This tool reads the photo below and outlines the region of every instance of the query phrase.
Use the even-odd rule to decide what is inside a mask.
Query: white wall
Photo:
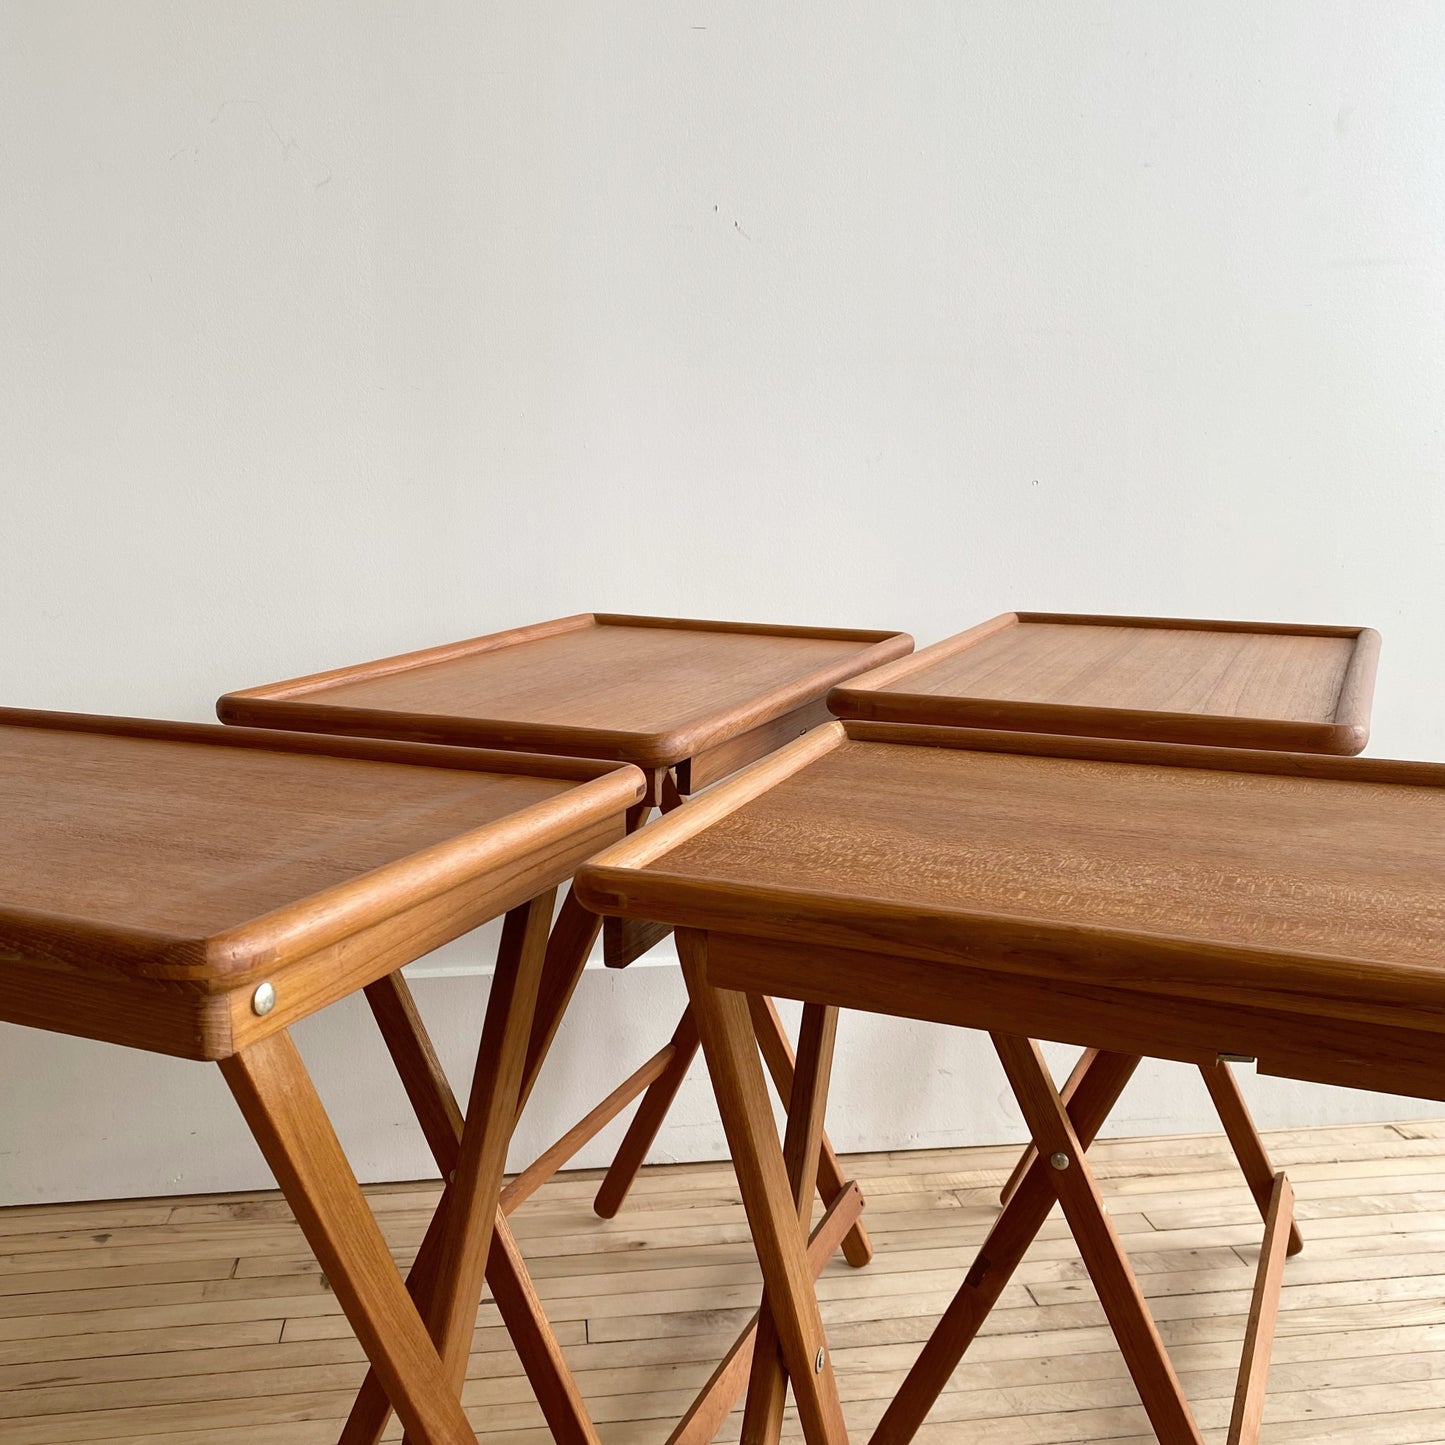
[[[1445,757],[1438,651],[1445,526],[1440,417],[1445,364],[1445,6],[1392,0],[1186,3],[639,4],[75,3],[0,1],[0,702],[202,718],[224,689],[589,607],[905,628],[924,642],[1011,606],[1372,623],[1385,634],[1373,752]],[[0,1201],[251,1185],[265,1178],[216,1078],[205,1069],[7,1029],[0,1032]],[[979,1038],[852,1018],[843,1031],[838,1143],[863,1148],[996,1139],[1017,1129]],[[654,1047],[679,981],[663,967],[588,978],[522,1153],[586,1104],[598,1051],[625,1065]],[[427,1172],[360,1009],[312,1022],[302,1037],[367,1177]],[[1266,1122],[1403,1115],[1415,1105],[1260,1082]],[[1171,1069],[1125,1101],[1124,1128],[1209,1128],[1198,1083]],[[452,975],[419,983],[459,1077],[485,981]],[[662,1144],[668,1158],[720,1152],[705,1088],[697,1081]]]

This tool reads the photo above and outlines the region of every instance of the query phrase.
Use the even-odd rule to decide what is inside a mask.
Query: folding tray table
[[[531,1375],[564,1395],[541,1400],[548,1417],[565,1422],[577,1393],[498,1205],[556,887],[594,850],[623,834],[625,813],[642,796],[642,775],[618,764],[217,727],[0,709],[0,1020],[218,1065],[411,1440],[437,1445],[475,1441],[460,1399],[485,1268],[508,1328]],[[447,1181],[431,1259],[413,1269],[410,1298],[287,1030],[296,1022],[362,988],[389,1028],[404,1022],[403,964],[501,914],[506,920],[465,1122],[433,1055],[409,1045],[396,1056],[403,1081]]]
[[[639,828],[654,805],[663,811],[828,719],[825,696],[834,684],[907,653],[913,645],[907,634],[588,613],[229,694],[218,701],[218,714],[229,723],[621,760],[640,766],[648,780],[644,799],[628,816],[629,831]],[[665,1045],[505,1188],[503,1209],[515,1209],[639,1094],[643,1097],[596,1198],[596,1212],[608,1218],[618,1211],[699,1047],[690,1007]],[[568,893],[552,927],[519,1097],[526,1103],[597,936],[599,922]],[[819,1187],[830,1213],[818,1268],[840,1244],[852,1264],[866,1264],[872,1249],[859,1218],[862,1202],[824,1138]],[[673,1437],[677,1444],[705,1439],[745,1385],[752,1333],[747,1331]],[[792,1046],[768,997],[752,1000],[754,1023],[782,1098],[790,1097],[794,1072]],[[607,965],[623,967],[668,935],[665,926],[612,920],[603,937]],[[344,1445],[372,1445],[386,1422],[385,1396],[374,1373],[368,1379]],[[402,1042],[419,1048],[427,1036],[409,999]],[[567,1438],[585,1439],[585,1416],[575,1408]]]
[[[839,1445],[848,1439],[814,1290],[803,1224],[838,1006],[990,1030],[1038,1152],[935,1331],[872,1435],[873,1445],[901,1445],[915,1433],[1056,1200],[1062,1207],[1158,1438],[1167,1445],[1198,1445],[1203,1440],[1103,1204],[1085,1152],[1141,1055],[1205,1064],[1231,1052],[1255,1056],[1263,1073],[1445,1100],[1445,766],[851,722],[816,731],[582,868],[573,884],[584,904],[607,914],[672,923],[758,1254],[777,1352],[756,1358],[747,1410],[775,1438],[786,1374],[810,1445]],[[1230,1425],[1230,1445],[1256,1441],[1293,1198],[1283,1173],[1275,1178]],[[756,991],[805,1002],[787,1141],[779,1148],[745,1002]],[[1032,1038],[1094,1046],[1100,1050],[1068,1102],[1057,1091]]]
[[[1369,628],[1011,611],[834,688],[829,707],[842,718],[1339,754],[1357,754],[1366,744],[1380,638]],[[1228,1059],[1201,1067],[1205,1085],[1260,1210],[1268,1210],[1275,1173]],[[1092,1062],[1095,1052],[1086,1048],[1061,1093],[1067,1101]],[[1027,1149],[1000,1194],[1005,1204],[1033,1160]],[[1289,1253],[1303,1248],[1299,1230],[1291,1226]]]

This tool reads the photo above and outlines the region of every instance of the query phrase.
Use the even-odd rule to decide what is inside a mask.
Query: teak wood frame
[[[435,647],[224,694],[217,702],[218,717],[227,724],[515,750],[542,754],[629,762],[654,774],[676,767],[684,793],[700,788],[768,753],[829,715],[823,700],[829,688],[860,671],[876,668],[912,650],[909,634],[876,630],[811,627],[604,613],[581,613]],[[742,700],[668,727],[640,730],[360,706],[325,701],[328,688],[378,679],[602,627],[858,644],[858,651],[845,662],[816,668],[793,681],[759,689]]]
[[[977,1254],[973,1265],[870,1437],[870,1445],[907,1445],[921,1427],[1056,1202],[1060,1204],[1155,1432],[1164,1445],[1204,1445],[1201,1433],[1088,1165],[1087,1150],[1142,1056],[1091,1050],[1068,1104],[1061,1098],[1033,1039],[996,1031],[992,1038],[1035,1144],[1032,1161]],[[718,1099],[730,1101],[722,1115],[765,1282],[762,1319],[772,1323],[778,1344],[770,1355],[754,1354],[742,1438],[751,1445],[777,1445],[784,1385],[791,1381],[808,1445],[846,1445],[847,1436],[816,1304],[812,1244],[785,1205],[795,1200],[803,1161],[793,1125],[826,1108],[826,1067],[811,1076],[817,1093],[811,1106],[795,1098],[786,1141],[780,1147],[763,1088],[755,1038],[747,1023],[750,994],[712,982],[708,958],[720,943],[741,961],[754,951],[756,940],[680,929],[679,951]],[[1234,1398],[1228,1445],[1258,1445],[1270,1356],[1293,1214],[1293,1194],[1285,1173],[1274,1177]],[[831,1018],[837,1009],[815,1001],[804,1005],[816,1017]],[[778,1189],[777,1162],[784,1166],[786,1190]],[[722,1419],[707,1417],[714,1434]]]
[[[1380,636],[1374,629],[1298,624],[1014,611],[1000,615],[835,687],[829,695],[829,709],[840,718],[926,725],[1017,729],[1031,733],[1161,741],[1215,746],[1284,749],[1333,755],[1356,755],[1367,743]],[[1337,639],[1353,643],[1339,683],[1332,718],[1311,723],[1288,718],[1164,712],[1155,709],[1022,700],[908,690],[909,679],[1021,626],[1034,624],[1084,628]],[[1199,1066],[1206,1088],[1262,1216],[1267,1217],[1275,1193],[1275,1172],[1228,1059]],[[1005,1206],[1034,1161],[1034,1150],[1027,1148],[999,1194]],[[1086,1049],[1060,1093],[1066,1104],[1096,1051]],[[1290,1223],[1287,1250],[1292,1256],[1304,1248],[1300,1230]]]
[[[295,728],[326,733],[528,748],[544,754],[609,758],[631,762],[643,768],[647,790],[626,821],[629,833],[640,827],[653,807],[668,814],[688,795],[725,778],[830,719],[824,698],[831,685],[911,651],[912,639],[905,633],[595,613],[584,613],[402,655],[227,694],[218,701],[217,712],[226,723]],[[683,724],[651,733],[330,704],[328,689],[516,648],[597,627],[669,630],[857,644],[856,653]],[[605,1218],[617,1214],[664,1121],[699,1046],[689,1005],[666,1044],[535,1159],[504,1191],[509,1212],[544,1183],[640,1095],[640,1103],[595,1198],[596,1211]],[[520,1089],[520,1104],[525,1105],[601,929],[606,965],[623,968],[668,936],[670,929],[637,920],[599,919],[582,909],[569,889],[556,917],[542,970],[536,1013]],[[834,1151],[824,1136],[817,1185],[830,1214],[828,1238],[845,1222],[840,1246],[851,1265],[862,1266],[871,1258],[871,1245],[858,1215],[862,1203],[844,1178]],[[795,1078],[791,1046],[774,1008],[757,999],[753,1018],[779,1097],[789,1099]],[[729,1373],[712,1386],[711,1409],[735,1378]],[[408,1028],[421,1030],[414,1008],[406,1016]]]
[[[1087,1166],[1087,1148],[1141,1057],[1164,1057],[1212,1068],[1223,1051],[1257,1055],[1262,1073],[1445,1099],[1439,984],[1415,968],[1372,966],[1365,992],[1359,967],[1341,959],[1210,944],[1207,959],[1151,992],[1134,966],[1136,957],[1192,959],[1201,948],[1109,930],[959,914],[957,920],[902,908],[669,874],[661,860],[672,849],[850,739],[1256,774],[1445,788],[1445,766],[852,723],[819,731],[722,786],[692,808],[593,860],[575,882],[587,906],[618,916],[665,918],[674,926],[704,1053],[714,1081],[785,1364],[809,1445],[839,1445],[847,1440],[818,1312],[807,1240],[799,1225],[787,1162],[767,1104],[747,1000],[756,994],[795,998],[814,1008],[846,1007],[989,1030],[1030,1130],[1035,1154],[953,1302],[874,1433],[872,1445],[901,1445],[913,1435],[1052,1205],[1061,1203],[1160,1441],[1196,1445],[1202,1439]],[[1229,1435],[1230,1445],[1257,1442],[1278,1297],[1293,1221],[1293,1196],[1286,1176],[1276,1174],[1265,1207],[1265,1232],[1242,1352]],[[1031,1040],[1035,1035],[1091,1048],[1067,1101],[1061,1097]],[[1077,948],[1094,961],[1090,977],[1072,980],[1059,967]],[[1268,970],[1258,983],[1250,978],[1250,963]]]
[[[560,1441],[596,1443],[585,1410],[499,1206],[506,1150],[513,1130],[556,887],[603,840],[615,839],[644,788],[636,769],[576,760],[141,720],[0,709],[0,725],[234,749],[252,749],[562,779],[574,784],[564,808],[521,810],[428,854],[416,854],[216,937],[190,941],[172,957],[149,935],[0,905],[0,962],[0,1017],[8,1021],[216,1063],[372,1365],[368,1380],[389,1410],[393,1404],[414,1445],[463,1445],[476,1439],[461,1406],[461,1387],[481,1292],[483,1259],[504,1321]],[[425,1133],[449,1181],[428,1236],[432,1251],[404,1284],[290,1035],[289,1025],[359,988],[366,989]],[[506,918],[464,1124],[415,1015],[400,970],[404,964],[500,913]],[[257,980],[272,982],[274,1005],[254,1009]]]
[[[700,1045],[691,1001],[666,1044],[501,1189],[497,1238],[510,1239],[504,1219],[563,1167],[592,1138],[641,1094],[642,1101],[599,1188],[594,1207],[601,1217],[613,1217],[622,1206]],[[818,1133],[816,1159],[798,1174],[799,1186],[819,1193],[826,1213],[809,1240],[808,1257],[814,1278],[838,1250],[852,1266],[861,1267],[872,1259],[872,1245],[862,1221],[863,1198],[855,1182],[847,1179],[822,1127],[827,1088],[818,1094],[814,1061],[799,1070],[784,1026],[770,998],[749,997],[751,1026],[780,1100]],[[515,1243],[489,1257],[485,1275],[558,1445],[597,1445],[594,1427],[528,1282],[521,1275]],[[568,890],[549,938],[518,1100],[518,1113],[525,1106],[604,921],[583,909]],[[384,989],[406,988],[399,976],[367,992],[419,1118],[457,1117],[444,1076],[419,1061],[436,1058],[414,1003],[376,997]],[[706,1445],[748,1387],[760,1337],[775,1351],[764,1310],[746,1324],[725,1357],[668,1438],[667,1445]],[[371,1369],[338,1445],[377,1445],[391,1409],[378,1370]],[[625,966],[672,932],[665,927],[608,919],[621,926],[605,943],[611,967]],[[407,1285],[423,1305],[435,1288],[434,1235],[444,1223],[445,1195],[422,1246]],[[665,815],[682,802],[670,775],[655,787]],[[644,825],[650,811],[644,802],[628,813],[629,834]],[[444,1144],[431,1146],[444,1175],[452,1150]],[[519,1343],[527,1336],[542,1342],[529,1349]]]
[[[489,1254],[479,1226],[472,1258],[486,1257],[485,1277],[554,1437],[561,1445],[598,1445],[595,1429],[528,1276],[506,1219],[641,1092],[645,1100],[601,1186],[615,1188],[616,1213],[699,1046],[690,1003],[671,1041],[499,1191]],[[816,1187],[827,1210],[809,1242],[814,1277],[839,1248],[854,1265],[867,1264],[873,1250],[861,1220],[863,1200],[856,1184],[845,1179],[822,1125],[826,1088],[818,1092],[818,1064],[810,1051],[796,1071],[792,1047],[771,1000],[749,1000],[756,1040],[768,1059],[776,1090],[817,1135],[816,1159],[798,1174],[810,1193]],[[442,1175],[447,1179],[456,1168],[465,1122],[406,983],[399,971],[367,987],[366,997]],[[603,921],[583,909],[569,890],[551,928],[536,979],[515,1097],[515,1115],[521,1116]],[[670,1445],[701,1445],[712,1437],[747,1386],[762,1315],[749,1322],[669,1439]],[[441,1258],[452,1212],[453,1181],[447,1185],[407,1279],[408,1290],[425,1317],[432,1319],[449,1277]],[[338,1445],[378,1445],[391,1413],[392,1401],[381,1371],[372,1366],[357,1397]],[[628,810],[628,832],[641,827],[649,810],[644,802]],[[510,951],[505,930],[498,957],[498,976]],[[666,811],[678,805],[677,794],[662,790]],[[454,1321],[450,1338],[454,1342],[462,1326]]]
[[[853,720],[1004,731],[1351,756],[1367,744],[1380,635],[1372,628],[1023,611],[1005,613],[836,686],[828,696],[833,715]],[[1317,721],[1278,717],[1247,717],[1227,713],[1179,712],[1150,708],[1035,701],[908,691],[907,680],[949,657],[958,656],[1012,629],[1031,624],[1097,628],[1337,639],[1353,643],[1330,719]]]

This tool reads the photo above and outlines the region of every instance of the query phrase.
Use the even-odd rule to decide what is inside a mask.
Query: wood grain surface
[[[841,717],[1248,747],[1272,747],[1346,754],[1359,752],[1368,740],[1369,714],[1379,639],[1370,629],[1010,612],[833,689],[828,704]]]
[[[584,615],[225,695],[217,704],[224,721],[620,759],[651,767],[671,766],[815,702],[833,684],[908,652],[913,642],[906,634],[829,628],[816,629],[598,614]]]
[[[853,736],[821,730],[597,859],[578,876],[579,896],[593,908],[662,918],[679,925],[865,949],[894,950],[1077,981],[1268,1001],[1270,1006],[1378,1018],[1391,1009],[1432,1009],[1430,1027],[1445,1028],[1445,917],[1438,886],[1445,867],[1445,767],[1065,739],[1048,740],[1055,757],[1027,753],[1037,739],[849,724]]]
[[[275,1193],[58,1204],[0,1211],[0,1436],[9,1445],[334,1445],[367,1362],[284,1200]],[[1286,1267],[1263,1438],[1278,1445],[1425,1445],[1445,1439],[1445,1122],[1274,1132],[1268,1150],[1295,1183],[1310,1249]],[[758,1272],[730,1163],[646,1168],[627,1216],[603,1225],[590,1210],[598,1174],[573,1171],[553,1179],[514,1220],[543,1298],[608,1445],[660,1445],[759,1302]],[[1259,1252],[1260,1218],[1221,1135],[1096,1142],[1090,1162],[1209,1441],[1225,1440]],[[1004,1145],[848,1157],[881,1248],[867,1272],[809,1251],[852,1439],[865,1441],[997,1217],[997,1188],[1018,1150]],[[1063,1219],[1048,1218],[990,1321],[934,1408],[929,1438],[983,1445],[1151,1445],[1154,1438]],[[544,1445],[548,1425],[490,1301],[475,1335],[464,1408],[486,1445]],[[441,1193],[435,1181],[370,1187],[366,1192],[393,1252],[409,1262]],[[718,1438],[737,1441],[741,1411],[734,1412]],[[798,1438],[790,1410],[784,1438]]]
[[[560,881],[600,842],[621,835],[623,813],[642,793],[641,774],[615,765],[126,719],[80,718],[6,710],[0,721],[0,1018],[192,1057],[224,1057]],[[265,1016],[252,1013],[249,988],[262,974],[276,986],[278,1005]]]
[[[0,872],[5,906],[107,921],[119,927],[184,937],[216,934],[570,790],[563,780],[497,775],[271,752],[158,744],[150,739],[6,728],[0,731],[0,780],[7,826],[0,833]]]

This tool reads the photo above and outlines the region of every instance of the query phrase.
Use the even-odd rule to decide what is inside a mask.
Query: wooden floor
[[[0,1440],[6,1445],[158,1441],[168,1445],[311,1445],[334,1440],[362,1371],[361,1354],[284,1204],[272,1194],[0,1210]],[[1445,1123],[1277,1133],[1268,1144],[1295,1181],[1307,1249],[1288,1266],[1263,1439],[1381,1445],[1445,1441]],[[756,1274],[732,1177],[726,1165],[649,1169],[619,1219],[601,1222],[589,1209],[596,1176],[572,1174],[556,1180],[515,1216],[519,1235],[606,1445],[661,1442],[757,1300]],[[1211,1443],[1223,1439],[1261,1226],[1220,1138],[1103,1142],[1090,1155],[1108,1188],[1109,1205]],[[849,1162],[866,1190],[876,1261],[861,1272],[835,1260],[819,1285],[851,1429],[864,1440],[991,1222],[1014,1150],[996,1148],[858,1156]],[[1054,1217],[918,1439],[994,1445],[1153,1441],[1070,1239]],[[484,1440],[499,1445],[543,1445],[539,1414],[489,1303],[484,1305],[465,1401]],[[416,1247],[438,1192],[434,1184],[372,1190],[386,1232],[401,1260]]]

